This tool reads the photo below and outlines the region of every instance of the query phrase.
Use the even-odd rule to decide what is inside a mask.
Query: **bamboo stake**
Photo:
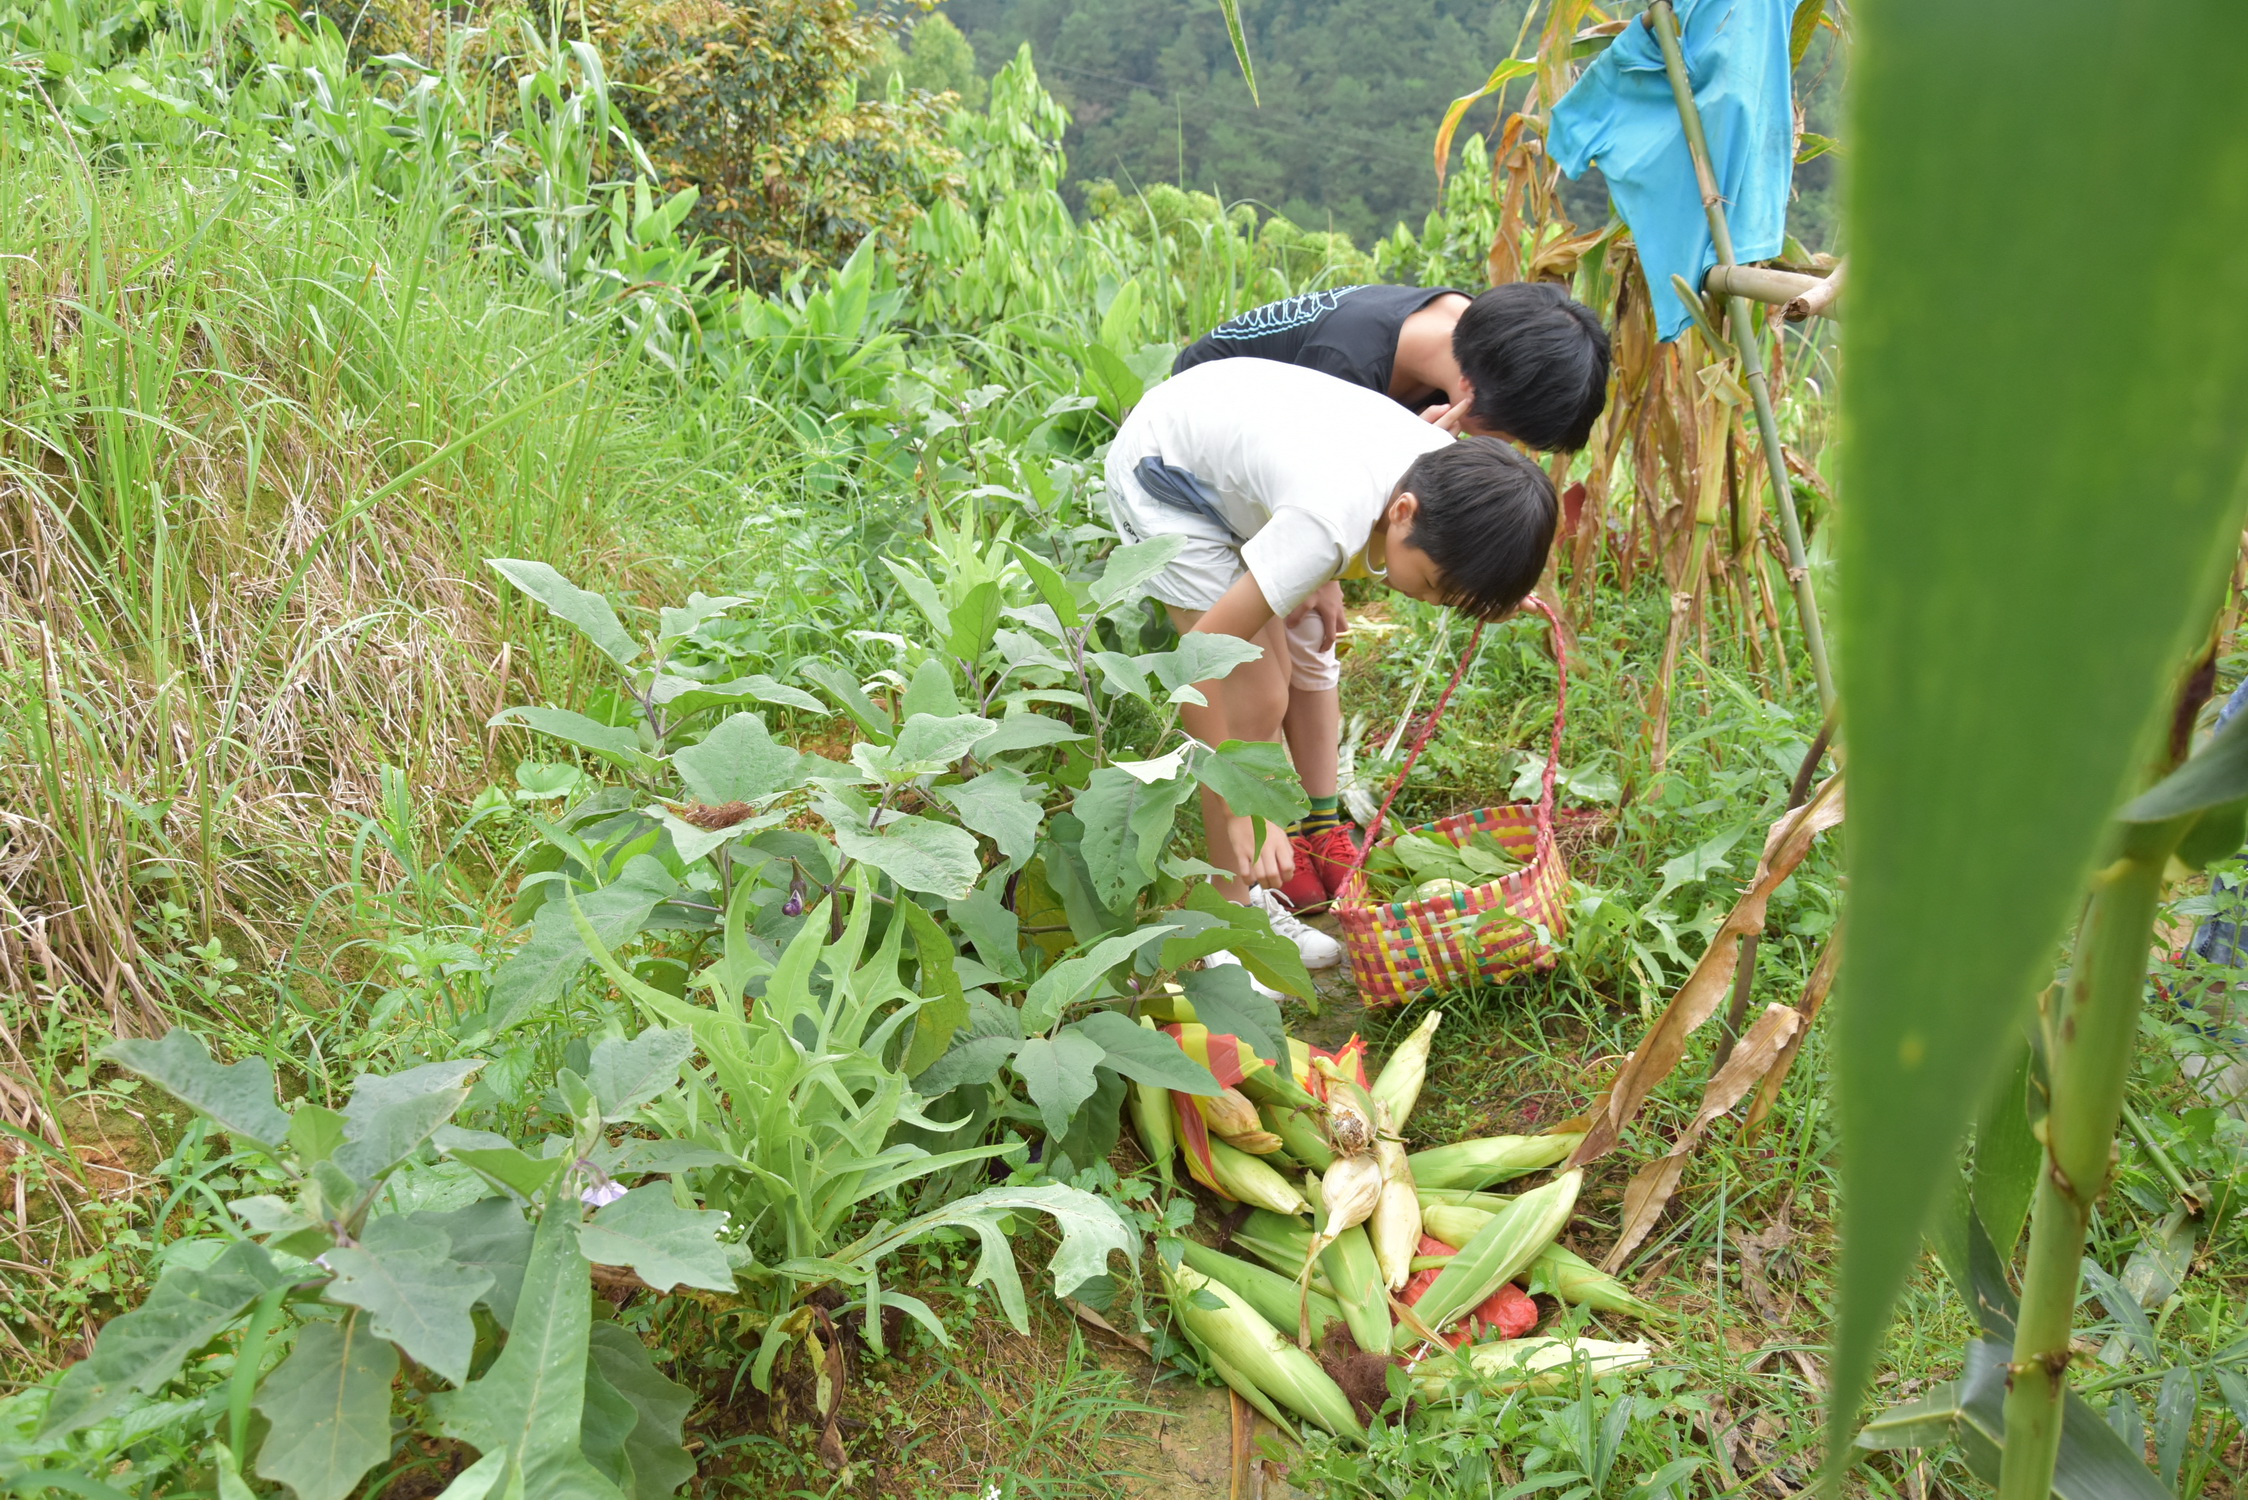
[[[1823,710],[1832,710],[1836,697],[1815,593],[1808,570],[1801,529],[1788,479],[1763,356],[1762,340],[1746,297],[1735,294],[1727,298],[1728,322],[1755,411],[1760,441],[1772,478],[1788,554],[1788,569]],[[1732,267],[1737,263],[1703,128],[1680,46],[1678,22],[1670,0],[1654,0],[1645,16],[1661,49],[1706,212],[1719,267]]]

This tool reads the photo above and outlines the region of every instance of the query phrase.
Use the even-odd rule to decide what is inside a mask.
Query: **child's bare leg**
[[[1262,659],[1237,666],[1225,679],[1202,685],[1211,702],[1204,706],[1181,704],[1182,721],[1189,734],[1211,746],[1228,740],[1280,741],[1288,708],[1287,657],[1283,626],[1276,620],[1260,632],[1255,642],[1266,650]],[[1255,876],[1262,874],[1275,886],[1293,872],[1285,829],[1268,828],[1262,859],[1248,818],[1234,815],[1221,800],[1205,788],[1202,794],[1209,862],[1234,873],[1235,879],[1218,883],[1221,894],[1234,901],[1246,901]],[[1173,606],[1168,609],[1176,627],[1184,633],[1201,615]]]
[[[1338,796],[1340,716],[1338,688],[1315,690],[1291,689],[1283,723],[1290,756],[1308,797],[1323,799]]]

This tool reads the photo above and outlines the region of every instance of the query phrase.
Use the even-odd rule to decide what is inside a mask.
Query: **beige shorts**
[[[1146,594],[1171,607],[1199,614],[1211,608],[1246,570],[1238,547],[1202,518],[1155,503],[1126,475],[1113,475],[1106,496],[1112,520],[1126,540],[1135,542],[1156,535],[1180,535],[1186,543],[1171,562],[1142,586]],[[1306,692],[1335,690],[1339,685],[1339,661],[1334,649],[1319,650],[1323,626],[1316,612],[1306,611],[1294,626],[1282,626],[1287,640],[1289,682],[1293,689]]]

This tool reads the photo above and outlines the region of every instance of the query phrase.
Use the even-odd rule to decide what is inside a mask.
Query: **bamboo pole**
[[[1764,360],[1762,340],[1746,297],[1735,293],[1727,298],[1728,322],[1755,411],[1760,440],[1771,475],[1788,555],[1788,570],[1823,711],[1833,709],[1835,692],[1815,591],[1809,575],[1801,528],[1788,478]],[[1661,50],[1706,212],[1719,268],[1737,265],[1721,195],[1718,190],[1707,143],[1680,46],[1678,22],[1670,0],[1654,0],[1645,16]]]

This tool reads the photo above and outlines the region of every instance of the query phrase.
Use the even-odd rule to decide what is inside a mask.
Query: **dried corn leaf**
[[[1838,774],[1822,784],[1808,801],[1773,824],[1749,889],[1725,919],[1693,971],[1593,1107],[1591,1128],[1565,1166],[1578,1167],[1611,1151],[1649,1094],[1669,1075],[1683,1055],[1687,1038],[1717,1010],[1732,980],[1743,936],[1762,931],[1770,894],[1799,867],[1820,832],[1841,822],[1844,811],[1842,775]]]

